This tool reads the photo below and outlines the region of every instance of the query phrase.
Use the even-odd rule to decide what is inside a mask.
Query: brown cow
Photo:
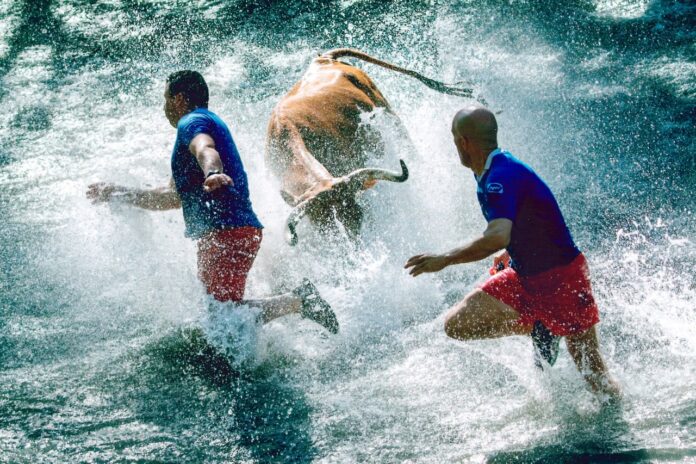
[[[290,243],[294,245],[298,239],[294,229],[301,218],[307,215],[311,222],[325,230],[334,227],[337,219],[351,236],[357,236],[361,225],[363,213],[355,199],[356,193],[372,186],[379,180],[402,182],[409,178],[405,163],[401,161],[401,174],[378,169],[365,169],[368,153],[378,153],[384,150],[380,132],[361,122],[360,114],[379,108],[392,115],[389,104],[366,73],[360,69],[337,60],[344,56],[357,58],[414,77],[433,89],[445,93],[468,97],[472,96],[471,90],[432,80],[417,73],[374,58],[359,51],[348,49],[335,49],[315,58],[302,78],[274,108],[269,122],[267,138],[266,161],[274,175],[280,179],[282,196],[294,209],[287,221]]]

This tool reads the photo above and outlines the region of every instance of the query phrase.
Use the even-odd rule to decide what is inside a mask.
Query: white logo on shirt
[[[502,184],[498,183],[491,183],[486,186],[486,191],[489,193],[495,193],[502,194],[504,190]]]

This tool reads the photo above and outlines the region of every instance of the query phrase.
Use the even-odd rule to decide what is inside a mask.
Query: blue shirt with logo
[[[198,108],[179,119],[177,127],[177,136],[171,159],[172,173],[177,192],[180,196],[186,229],[186,237],[199,238],[212,230],[226,229],[247,226],[263,228],[254,212],[250,201],[247,177],[239,154],[228,127],[216,114],[204,108]],[[214,141],[223,166],[223,172],[232,178],[233,185],[221,187],[209,193],[202,188],[205,176],[196,159],[189,149],[190,142],[201,133],[208,134]]]
[[[484,172],[477,179],[477,197],[483,213],[488,222],[496,219],[505,218],[512,221],[511,239],[507,249],[512,259],[511,266],[522,276],[530,276],[571,262],[580,253],[571,236],[555,198],[547,185],[530,167],[507,152],[496,150],[489,155]]]

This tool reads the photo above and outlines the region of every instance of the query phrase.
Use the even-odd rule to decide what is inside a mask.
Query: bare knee
[[[460,330],[459,327],[458,314],[455,314],[451,309],[445,317],[444,328],[445,333],[448,337],[457,339],[461,339],[459,335]]]
[[[523,326],[518,323],[519,313],[511,307],[489,295],[478,288],[472,292],[457,305],[450,310],[445,319],[445,332],[450,337],[463,340],[494,338],[504,336],[529,334],[531,327]]]
[[[460,340],[469,340],[479,338],[478,334],[476,333],[475,316],[476,309],[480,306],[481,294],[483,292],[477,290],[469,294],[460,302],[449,310],[445,317],[444,330],[448,337]]]

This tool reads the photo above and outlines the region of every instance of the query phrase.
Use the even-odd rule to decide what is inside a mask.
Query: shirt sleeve
[[[491,172],[484,186],[484,194],[486,195],[488,216],[487,216],[488,222],[497,219],[504,218],[515,222],[520,201],[521,188],[520,190],[520,178],[507,170],[503,172]]]
[[[208,134],[212,136],[212,125],[210,120],[203,115],[191,113],[183,117],[178,126],[178,136],[181,144],[188,148],[192,140],[198,135],[202,133]]]

